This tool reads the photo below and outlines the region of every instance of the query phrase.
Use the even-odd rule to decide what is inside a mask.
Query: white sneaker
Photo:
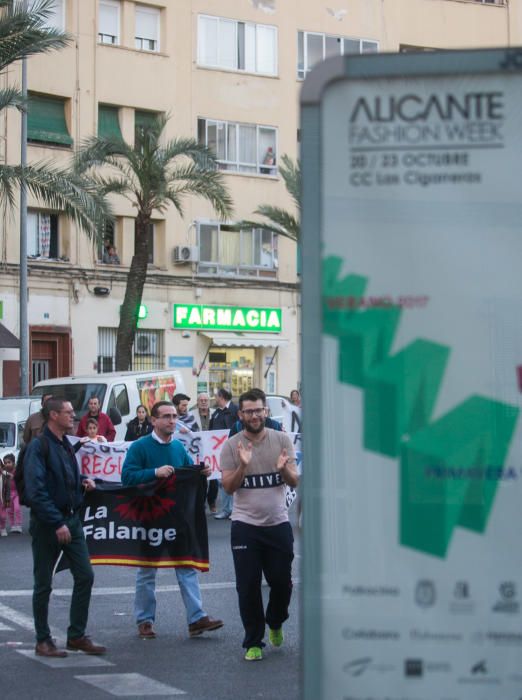
[[[11,533],[18,533],[22,534],[22,526],[16,525],[15,525],[11,527]]]
[[[5,528],[0,531],[0,536],[3,537],[7,537],[8,534],[6,529]]]

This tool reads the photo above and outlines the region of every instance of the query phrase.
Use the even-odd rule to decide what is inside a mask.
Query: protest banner
[[[83,443],[77,452],[76,456],[80,472],[84,476],[114,483],[121,483],[121,472],[126,453],[132,442],[108,442],[104,443],[90,441]],[[221,450],[228,437],[228,430],[203,431],[194,433],[187,430],[183,432],[177,432],[175,438],[182,443],[195,464],[203,463],[207,467],[211,466],[212,471],[208,479],[220,479],[219,462]],[[290,433],[289,436],[293,442],[299,473],[301,470],[302,455],[301,448],[301,433]],[[78,439],[70,436],[71,443],[76,444]]]
[[[196,468],[176,468],[173,476],[153,484],[137,488],[127,488],[112,484],[99,484],[95,490],[86,493],[80,515],[92,565],[134,566],[163,568],[190,567],[203,571],[209,571],[207,524],[205,513],[206,480]],[[57,571],[68,567],[67,559],[61,558]]]

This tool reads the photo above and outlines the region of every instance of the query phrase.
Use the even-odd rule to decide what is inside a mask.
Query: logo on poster
[[[418,606],[424,608],[432,607],[436,601],[436,591],[434,582],[427,579],[422,579],[417,582],[415,593],[415,601]]]
[[[342,670],[353,677],[359,677],[368,670],[383,673],[394,670],[393,666],[389,664],[375,663],[371,657],[362,657],[345,663]]]
[[[469,614],[473,612],[476,606],[471,597],[469,581],[461,580],[456,582],[453,592],[453,599],[450,603],[449,608],[452,613],[461,614]]]
[[[516,589],[516,584],[512,581],[508,581],[506,582],[502,582],[499,586],[500,600],[495,603],[492,609],[495,612],[499,612],[511,614],[518,613],[519,611],[519,603],[516,599],[517,594]]]

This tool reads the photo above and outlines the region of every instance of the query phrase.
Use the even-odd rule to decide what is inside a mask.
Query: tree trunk
[[[127,371],[131,369],[132,357],[132,351],[138,320],[139,309],[141,304],[143,291],[146,279],[149,253],[149,229],[150,217],[138,215],[136,221],[135,250],[128,276],[124,299],[120,312],[120,321],[117,334],[116,353],[115,363],[117,371]]]

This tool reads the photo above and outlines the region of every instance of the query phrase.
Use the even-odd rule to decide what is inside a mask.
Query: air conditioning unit
[[[175,246],[173,252],[173,263],[190,263],[199,261],[199,250],[197,246]]]
[[[134,354],[139,355],[157,355],[157,335],[150,333],[136,333],[134,345]]]

